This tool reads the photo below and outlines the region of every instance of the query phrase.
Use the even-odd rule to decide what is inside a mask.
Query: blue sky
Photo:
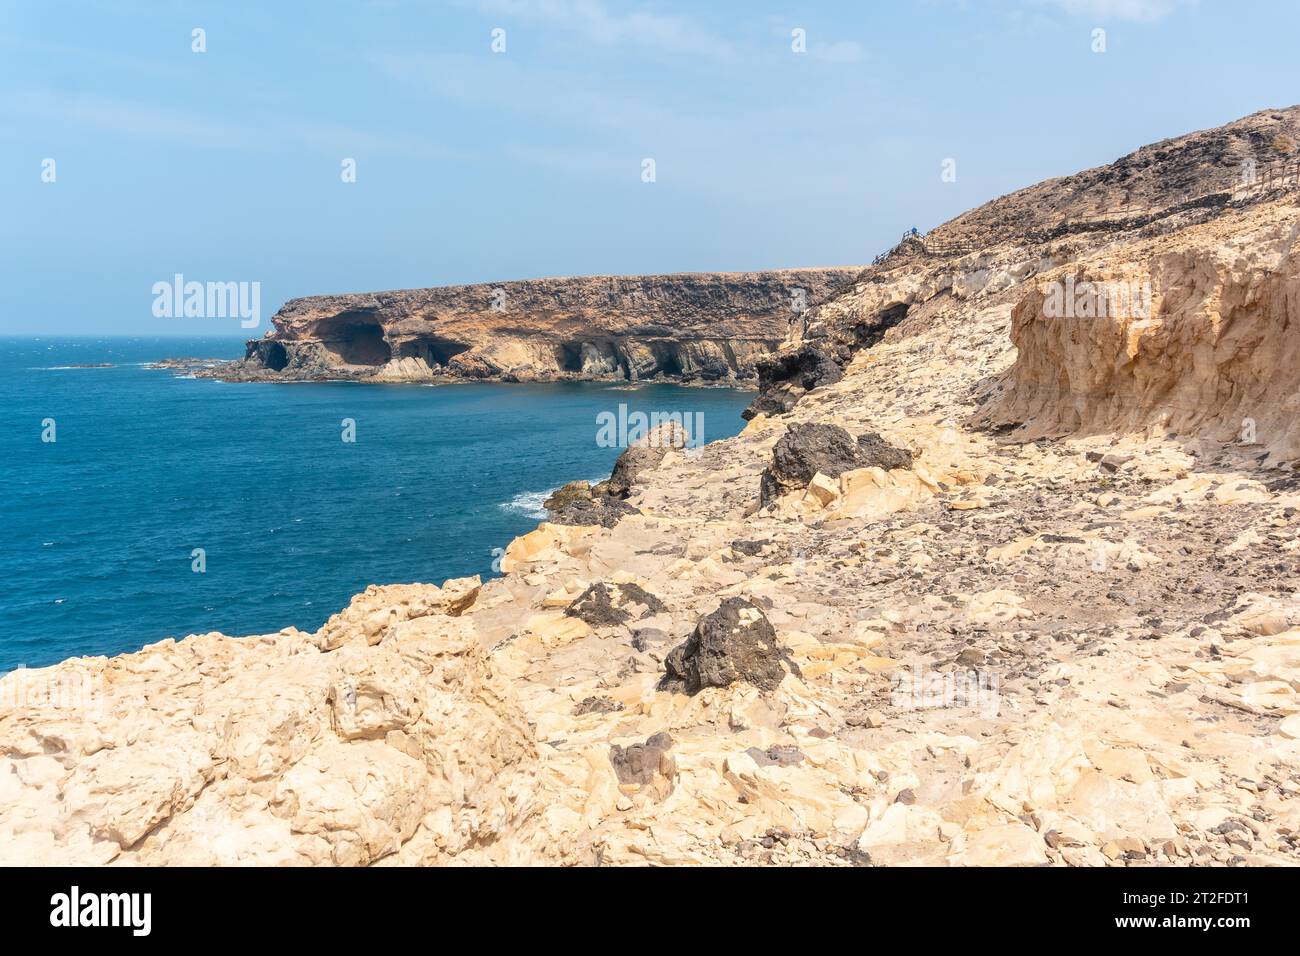
[[[924,230],[1006,191],[1113,159],[1145,143],[1300,100],[1300,4],[1219,0],[929,0],[861,3],[621,3],[610,0],[166,2],[0,2],[0,334],[262,334],[279,304],[294,296],[556,275],[736,270],[867,262],[911,225]],[[152,286],[180,272],[189,280],[261,282],[262,323],[249,333],[234,319],[154,318]],[[793,53],[791,30],[805,30],[806,53]],[[356,183],[341,180],[343,159],[356,160]],[[491,51],[493,28],[505,29],[505,53]],[[194,28],[205,30],[207,52],[192,52]],[[940,180],[946,158],[956,159],[956,182]],[[1106,30],[1106,52],[1092,52],[1094,29]],[[55,182],[42,182],[43,160],[55,159]],[[645,158],[655,160],[655,182],[641,181]]]

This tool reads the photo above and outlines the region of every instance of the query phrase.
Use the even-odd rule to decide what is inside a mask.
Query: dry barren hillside
[[[1300,858],[1300,271],[1300,189],[1282,176],[1182,209],[1178,196],[1215,183],[1251,154],[1293,163],[1294,107],[1146,148],[1109,167],[1042,184],[976,210],[900,249],[795,323],[783,350],[759,368],[764,387],[740,436],[693,451],[677,447],[671,426],[657,445],[628,449],[608,484],[571,486],[553,500],[554,519],[510,544],[500,579],[374,585],[314,634],[295,630],[238,639],[214,633],[3,678],[0,689],[21,703],[0,715],[0,855],[6,862],[237,863],[889,864],[1094,866],[1295,864]],[[1110,209],[1117,198],[1153,211],[1081,229],[1060,225]]]

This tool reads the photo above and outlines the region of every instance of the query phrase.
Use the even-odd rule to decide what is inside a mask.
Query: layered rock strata
[[[702,383],[753,379],[757,362],[780,345],[796,318],[846,284],[858,270],[827,268],[760,272],[554,278],[362,294],[319,296],[291,300],[271,319],[275,329],[264,338],[250,341],[244,360],[200,373],[230,380],[291,381],[342,378],[381,382],[475,380],[533,381],[583,379],[638,381],[657,378]]]

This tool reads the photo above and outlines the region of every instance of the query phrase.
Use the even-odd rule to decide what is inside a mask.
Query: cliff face
[[[1258,112],[1216,129],[1200,131],[1145,146],[1107,165],[1039,183],[991,201],[935,228],[925,236],[907,239],[861,273],[847,290],[804,314],[793,328],[792,343],[820,347],[843,360],[863,345],[916,332],[924,317],[908,310],[923,303],[965,299],[1009,289],[1040,272],[1156,236],[1172,234],[1292,189],[1300,176],[1300,107]]]
[[[509,544],[497,580],[372,587],[312,635],[294,629],[238,640],[214,633],[0,677],[0,861],[8,863],[476,863],[788,865],[1295,865],[1300,862],[1300,547],[1297,183],[1223,201],[1049,238],[1027,235],[1019,218],[986,221],[980,248],[958,254],[910,244],[795,324],[788,353],[763,365],[766,401],[739,436],[695,450],[645,446],[620,459],[618,495],[571,508]],[[1296,109],[1260,115],[1150,151],[1143,184],[1177,183],[1200,148],[1296,117]],[[1133,164],[1087,174],[1103,188]],[[607,319],[632,336],[642,316]]]
[[[1145,430],[1255,448],[1265,464],[1300,460],[1300,249],[1300,205],[1292,197],[1241,211],[1228,211],[1215,222],[1168,236],[1134,243],[1117,252],[1092,257],[1040,274],[1011,313],[1011,337],[1019,357],[976,420],[1005,429],[1023,439]],[[1135,293],[1127,303],[1120,301],[1128,290]]]
[[[320,296],[291,300],[273,317],[274,332],[250,342],[246,358],[214,373],[228,379],[297,380],[339,377],[378,381],[610,379],[640,380],[658,377],[690,381],[752,379],[756,361],[779,346],[800,314],[840,289],[857,271],[852,269],[809,269],[727,274],[554,278],[364,294]]]

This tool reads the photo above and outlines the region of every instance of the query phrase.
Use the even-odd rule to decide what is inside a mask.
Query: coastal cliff
[[[756,365],[763,387],[739,436],[689,451],[670,433],[624,452],[610,482],[557,494],[553,519],[509,544],[498,579],[372,586],[313,634],[294,629],[238,639],[215,633],[161,642],[121,657],[81,659],[0,679],[0,763],[0,860],[7,863],[321,864],[1280,865],[1300,864],[1300,450],[1296,443],[1300,321],[1300,175],[1232,185],[1245,159],[1292,168],[1298,107],[1147,147],[1112,165],[1008,196],[903,244],[797,320],[779,351]],[[278,327],[286,342],[321,342],[319,323],[358,306],[291,304]],[[388,313],[379,335],[390,348],[416,332]],[[603,320],[636,339],[643,314]]]
[[[379,382],[418,382],[484,379],[512,381],[665,379],[697,383],[753,379],[756,362],[782,344],[800,313],[831,296],[857,274],[858,269],[830,268],[741,273],[552,278],[362,294],[319,296],[290,300],[273,318],[274,331],[249,343],[245,359],[201,373],[228,380],[295,381],[345,378]]]

